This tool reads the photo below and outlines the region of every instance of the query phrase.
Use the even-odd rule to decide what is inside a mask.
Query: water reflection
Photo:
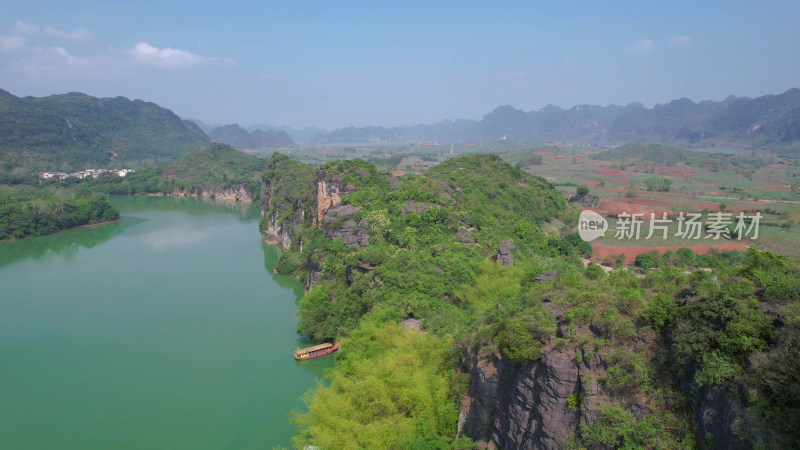
[[[90,249],[127,230],[147,220],[143,219],[126,217],[117,222],[89,227],[67,230],[49,235],[5,242],[0,243],[0,267],[10,263],[32,258],[39,258],[47,254],[57,255],[68,260],[76,254],[80,248]]]
[[[256,203],[210,200],[187,197],[141,196],[111,196],[111,201],[116,207],[129,213],[157,209],[163,211],[177,211],[194,216],[205,216],[224,213],[225,214],[235,213],[241,221],[247,221],[260,218],[260,210]]]

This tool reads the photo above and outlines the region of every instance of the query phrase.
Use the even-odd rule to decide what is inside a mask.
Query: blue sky
[[[478,119],[502,103],[531,111],[551,103],[566,108],[579,104],[624,104],[637,101],[649,106],[679,98],[722,100],[728,95],[756,97],[800,86],[800,2],[665,1],[661,2],[396,2],[207,2],[188,1],[90,2],[5,0],[0,18],[0,87],[17,95],[39,96],[76,91],[98,96],[123,96],[156,102],[182,116],[211,122],[325,127],[429,123],[448,118]]]

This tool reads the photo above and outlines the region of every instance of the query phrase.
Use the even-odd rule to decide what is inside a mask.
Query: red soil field
[[[663,172],[671,174],[678,177],[685,178],[691,175],[699,172],[695,170],[683,169],[678,169],[673,166],[663,166],[641,165],[633,165],[629,168],[640,170],[653,170],[657,172]]]
[[[631,204],[626,201],[602,200],[594,211],[603,214],[617,214],[621,213],[636,214],[644,213],[649,220],[649,213],[655,213],[657,217],[660,217],[665,211],[668,216],[673,216],[671,212],[661,208],[655,208],[642,204]]]
[[[758,186],[761,190],[777,192],[786,192],[790,191],[790,187],[786,185],[770,185],[766,186]]]
[[[633,264],[636,258],[639,254],[648,253],[655,250],[662,254],[668,250],[676,251],[682,247],[607,247],[593,246],[593,255],[601,259],[612,256],[625,253],[625,264]],[[710,249],[714,248],[720,251],[731,250],[744,250],[748,248],[742,244],[726,242],[726,243],[698,246],[684,246],[690,248],[697,254],[703,254],[708,253]]]
[[[631,173],[623,170],[613,169],[604,169],[602,170],[598,170],[594,172],[597,175],[616,178],[628,177],[628,176],[632,175]]]
[[[669,206],[671,203],[665,200],[652,199],[648,198],[623,198],[622,200],[626,202],[632,201],[633,203],[638,204],[654,206]]]

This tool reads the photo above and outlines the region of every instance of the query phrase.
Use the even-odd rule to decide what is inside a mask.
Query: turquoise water
[[[248,205],[228,205],[192,199],[130,197],[113,199],[123,216],[118,223],[67,231],[54,235],[0,244],[0,449],[170,448],[214,449],[265,448],[288,444],[293,431],[288,419],[291,410],[304,408],[298,399],[332,363],[332,356],[297,363],[291,356],[295,347],[309,345],[296,335],[296,301],[303,289],[295,280],[272,274],[280,249],[263,244],[258,229],[258,210]]]

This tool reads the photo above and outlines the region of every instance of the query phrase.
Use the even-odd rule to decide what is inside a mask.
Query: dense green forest
[[[299,333],[321,340],[339,339],[343,344],[328,386],[319,386],[306,396],[309,411],[294,418],[299,427],[294,445],[320,445],[333,448],[472,448],[474,444],[463,434],[456,440],[459,403],[471,385],[466,362],[474,355],[496,355],[513,364],[534,364],[546,353],[571,354],[586,371],[568,406],[593,419],[580,421],[566,445],[573,448],[690,448],[720,445],[713,434],[703,434],[694,411],[705,392],[718,392],[740,407],[729,431],[744,445],[783,449],[800,438],[800,369],[798,305],[800,267],[784,257],[758,251],[717,253],[701,258],[686,252],[640,264],[643,275],[621,265],[609,273],[596,265],[583,266],[580,257],[590,250],[570,229],[576,213],[545,180],[527,174],[492,155],[473,155],[448,161],[420,176],[395,179],[379,174],[371,164],[358,160],[330,163],[323,170],[352,188],[341,203],[361,208],[349,219],[365,225],[370,245],[347,244],[339,237],[328,239],[344,222],[336,219],[314,225],[309,217],[278,264],[278,272],[305,279],[313,271],[317,281],[300,302]],[[304,182],[287,188],[274,170],[267,170],[264,181],[283,186],[287,198],[301,198],[313,187]],[[513,262],[498,254],[501,242],[512,242]],[[292,169],[310,180],[314,170],[294,163]],[[271,164],[287,164],[276,155]],[[711,271],[695,268],[699,264],[711,266]]]
[[[20,168],[25,171],[46,170],[82,170],[86,168],[136,168],[152,166],[176,160],[189,152],[201,149],[208,145],[209,139],[194,123],[182,120],[172,112],[153,103],[119,97],[113,98],[98,98],[79,93],[72,93],[39,98],[29,97],[20,98],[0,89],[0,109],[3,113],[3,119],[0,123],[0,166],[6,169]]]
[[[96,178],[81,179],[70,177],[63,180],[42,180],[37,183],[42,186],[57,186],[64,187],[76,185],[88,186],[91,190],[109,195],[177,194],[198,195],[204,192],[216,192],[238,185],[242,186],[253,199],[257,198],[260,193],[260,174],[267,161],[261,158],[241,152],[223,144],[213,144],[206,149],[190,153],[175,162],[157,167],[141,169],[122,177],[112,174],[105,174]]]
[[[61,230],[115,220],[119,219],[119,211],[108,200],[105,194],[94,192],[87,186],[80,186],[72,188],[54,187],[41,188],[31,183],[21,183],[17,184],[0,184],[0,240],[13,239],[51,234]]]

